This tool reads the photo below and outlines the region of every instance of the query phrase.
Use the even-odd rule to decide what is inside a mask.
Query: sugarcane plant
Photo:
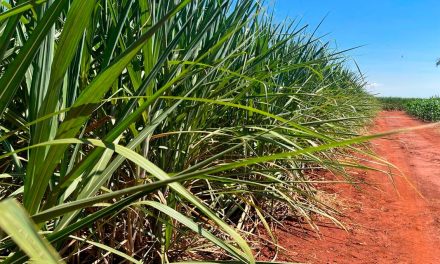
[[[404,108],[406,112],[415,117],[425,121],[440,121],[440,97],[433,97],[431,98],[424,98],[412,99],[404,104]]]
[[[348,67],[344,52],[335,50],[307,27],[293,21],[277,22],[263,3],[251,0],[32,0],[2,1],[0,12],[0,228],[5,232],[0,243],[1,260],[5,263],[22,263],[26,261],[82,263],[105,261],[109,263],[165,263],[189,260],[233,260],[244,263],[255,263],[252,240],[264,228],[276,245],[276,239],[269,226],[287,211],[313,226],[313,215],[320,214],[339,224],[335,210],[319,200],[312,177],[314,170],[327,170],[347,176],[344,168],[360,166],[339,156],[348,156],[343,147],[359,141],[352,140],[376,110],[375,100],[363,90],[365,83],[362,75]]]

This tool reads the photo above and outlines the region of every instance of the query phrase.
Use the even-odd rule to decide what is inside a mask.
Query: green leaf
[[[49,142],[41,143],[16,151],[19,152],[28,149],[50,145],[82,144],[90,144],[94,146],[111,149],[138,165],[153,175],[153,176],[162,181],[172,179],[163,171],[155,165],[137,153],[125,147],[110,143],[105,143],[99,140],[89,139],[85,140],[77,139],[58,139]],[[178,183],[175,182],[168,184],[175,192],[194,205],[209,218],[213,220],[216,224],[233,238],[238,244],[244,252],[242,259],[246,260],[250,263],[254,263],[252,251],[246,242],[235,230],[222,220],[196,197],[187,190],[181,185]],[[0,159],[13,154],[11,151],[10,153],[0,156]]]
[[[24,76],[26,71],[31,63],[47,34],[50,30],[53,24],[60,14],[68,0],[58,0],[50,6],[45,15],[39,23],[26,43],[21,49],[14,61],[8,66],[6,71],[0,81],[0,117],[3,116],[4,112],[14,96]]]
[[[6,232],[14,241],[30,258],[33,263],[46,263],[51,264],[64,263],[49,243],[41,236],[37,232],[35,224],[30,219],[26,212],[19,203],[12,199],[8,199],[0,202],[0,211],[2,212],[0,215],[0,228]]]
[[[15,16],[20,14],[28,10],[29,10],[37,5],[41,4],[47,1],[48,0],[34,0],[32,1],[28,1],[17,5],[13,8],[7,11],[0,14],[0,21],[4,20],[12,16]]]
[[[76,240],[81,241],[86,243],[104,250],[111,253],[115,255],[117,255],[123,258],[131,263],[140,264],[144,263],[120,251],[101,243],[96,242],[86,239],[71,235],[70,237]]]
[[[38,112],[38,119],[47,116],[56,111],[59,103],[59,96],[61,91],[63,79],[74,56],[81,38],[83,37],[85,28],[88,24],[96,2],[95,0],[88,0],[86,1],[74,1],[69,10],[53,61],[48,87],[48,91]],[[30,152],[25,188],[24,203],[25,207],[31,209],[27,194],[32,192],[27,191],[34,187],[39,178],[36,174],[39,168],[44,162],[47,150],[46,148],[38,148]],[[57,127],[56,118],[45,119],[37,123],[33,134],[32,143],[38,143],[50,140],[52,135],[51,131]]]
[[[92,83],[83,91],[73,105],[62,124],[59,126],[56,138],[59,139],[73,137],[75,136],[101,101],[101,99],[128,64],[142,47],[143,43],[147,40],[171,17],[192,0],[184,0],[177,7],[166,15],[159,21],[147,32],[143,35],[122,54],[106,69],[94,79]],[[29,189],[34,190],[31,192],[25,192],[24,200],[25,208],[33,213],[37,212],[40,206],[41,200],[46,190],[50,178],[65,150],[67,146],[56,146],[50,148],[44,163],[35,170]]]
[[[162,212],[172,218],[176,220],[201,236],[204,237],[219,247],[223,249],[231,255],[238,259],[242,257],[238,254],[239,250],[238,249],[226,243],[218,238],[208,231],[201,227],[201,225],[194,222],[194,221],[175,210],[163,204],[153,201],[143,201],[133,204],[136,205],[146,205],[154,208]]]

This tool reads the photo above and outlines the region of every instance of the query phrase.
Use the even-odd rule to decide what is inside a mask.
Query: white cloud
[[[366,85],[366,88],[369,89],[373,89],[384,86],[383,84],[374,82],[372,83],[370,83]]]

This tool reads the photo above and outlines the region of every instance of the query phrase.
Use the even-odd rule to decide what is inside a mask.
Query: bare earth
[[[385,159],[397,166],[406,177],[395,176],[395,189],[389,179],[383,173],[374,171],[364,172],[353,172],[372,185],[364,185],[361,189],[345,186],[329,187],[344,202],[343,211],[345,215],[342,219],[349,232],[336,228],[332,223],[320,222],[321,237],[306,226],[301,226],[293,222],[289,223],[276,231],[279,242],[286,250],[278,255],[277,260],[286,261],[294,261],[310,263],[440,263],[440,128],[431,128],[391,136],[387,138],[375,140],[373,146],[376,152]],[[378,132],[427,124],[410,117],[403,112],[381,112],[376,121],[372,132]],[[273,259],[273,251],[266,248],[261,251],[264,259]]]

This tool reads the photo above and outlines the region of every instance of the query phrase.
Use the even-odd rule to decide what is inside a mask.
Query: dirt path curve
[[[376,152],[385,159],[397,166],[406,177],[395,177],[395,189],[387,177],[379,172],[352,172],[373,185],[364,187],[360,190],[347,186],[329,187],[343,202],[345,217],[343,221],[350,230],[347,232],[336,228],[329,223],[322,223],[320,227],[321,238],[304,226],[300,226],[294,223],[287,223],[285,227],[276,231],[279,238],[279,242],[287,251],[278,256],[278,260],[315,263],[440,263],[440,129],[425,129],[392,136],[387,138],[375,140],[373,146]],[[403,112],[381,112],[375,122],[373,132],[378,132],[401,128],[421,125],[425,123],[412,118]]]

